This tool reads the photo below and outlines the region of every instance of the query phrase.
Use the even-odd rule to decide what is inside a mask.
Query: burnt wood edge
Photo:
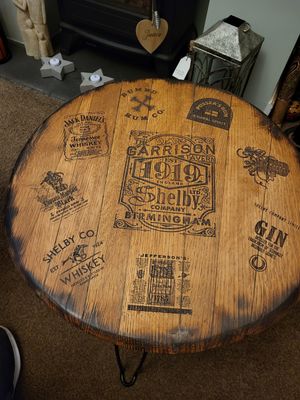
[[[17,212],[13,205],[13,199],[12,182],[15,175],[22,167],[24,162],[30,154],[36,139],[42,134],[52,116],[78,98],[89,95],[93,91],[99,91],[104,90],[106,86],[121,83],[131,83],[143,81],[141,79],[135,80],[117,81],[110,82],[103,86],[81,94],[64,103],[48,116],[34,132],[25,145],[17,159],[11,174],[9,183],[5,208],[5,231],[8,244],[9,253],[15,265],[17,266],[26,282],[33,288],[38,297],[42,299],[50,308],[56,310],[64,319],[88,333],[126,348],[130,350],[142,350],[155,353],[163,353],[172,354],[192,352],[198,352],[217,347],[242,340],[246,336],[257,334],[267,329],[270,325],[279,320],[286,314],[291,307],[299,301],[300,297],[300,288],[295,289],[285,302],[281,304],[278,308],[257,321],[257,324],[253,323],[223,335],[222,334],[200,342],[191,342],[184,344],[169,344],[171,345],[152,344],[149,339],[136,339],[118,335],[114,335],[110,332],[90,325],[73,316],[65,310],[58,304],[51,300],[34,281],[24,266],[18,254],[18,248],[21,244],[19,239],[14,238],[12,234],[12,227],[13,219]],[[263,126],[266,126],[266,121],[273,124],[263,112],[243,99],[227,91],[211,88],[217,91],[228,94],[237,98],[256,110],[256,114],[261,118]],[[206,87],[191,82],[166,79],[147,78],[146,80],[150,80],[163,81],[178,85],[185,85],[187,84],[200,87]],[[276,130],[280,132],[279,127],[275,126]]]
[[[51,309],[60,315],[65,320],[72,325],[98,338],[133,351],[143,351],[155,353],[168,354],[191,353],[199,352],[231,344],[242,340],[246,337],[255,335],[264,331],[272,325],[282,319],[288,312],[300,299],[300,287],[297,287],[283,303],[279,307],[255,322],[244,326],[238,329],[200,341],[185,341],[185,343],[152,343],[150,337],[138,339],[111,333],[108,328],[96,326],[87,323],[76,317],[69,312],[45,294],[42,287],[36,284],[28,273],[21,264],[19,260],[14,258],[15,253],[12,249],[10,244],[9,249],[15,263],[18,265],[24,279],[35,292],[38,297]],[[93,320],[88,317],[87,320]]]
[[[254,111],[254,115],[259,119],[260,123],[261,126],[267,128],[270,134],[276,139],[281,139],[286,138],[286,136],[280,127],[275,124],[270,118],[268,115],[267,115],[256,106],[251,103],[247,101],[243,98],[239,96],[235,95],[232,96],[237,98],[246,105],[252,107]]]
[[[9,186],[10,190],[13,177],[21,166],[23,162],[23,158],[28,157],[36,139],[40,136],[48,125],[49,121],[52,117],[55,114],[68,105],[79,98],[82,98],[89,95],[94,92],[99,92],[106,89],[107,86],[118,84],[122,84],[139,82],[147,80],[167,82],[173,85],[190,85],[214,90],[230,96],[236,98],[247,105],[253,108],[257,117],[261,120],[261,124],[269,129],[269,132],[276,138],[281,138],[285,137],[281,129],[267,116],[259,109],[255,106],[242,98],[226,90],[213,88],[213,87],[201,85],[188,81],[182,81],[174,78],[162,79],[151,77],[145,79],[119,80],[117,79],[107,83],[101,87],[95,88],[81,94],[79,94],[73,98],[65,102],[50,114],[33,133],[23,148],[17,159],[11,174]],[[7,204],[9,196],[9,191],[8,194],[6,204]],[[290,146],[293,145],[288,141]]]
[[[200,352],[211,349],[238,342],[248,336],[252,336],[260,333],[264,331],[276,322],[282,319],[288,312],[300,299],[300,289],[298,288],[291,293],[287,300],[269,314],[253,323],[227,333],[215,336],[209,339],[200,341],[193,341],[182,343],[176,343],[164,344],[151,342],[151,339],[146,337],[140,339],[132,338],[125,336],[113,334],[107,330],[98,328],[90,325],[73,316],[69,315],[56,303],[52,301],[42,292],[37,292],[37,294],[49,307],[57,312],[67,321],[79,328],[85,332],[104,340],[132,351],[143,351],[155,353],[173,354],[184,353],[191,353]]]

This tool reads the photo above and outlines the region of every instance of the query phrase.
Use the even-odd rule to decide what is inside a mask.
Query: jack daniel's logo
[[[66,160],[84,159],[107,155],[109,151],[109,146],[105,118],[103,113],[90,112],[85,114],[81,113],[67,117],[64,122],[64,151]]]
[[[215,236],[215,224],[207,216],[215,211],[215,148],[214,139],[197,137],[193,138],[169,134],[153,134],[148,132],[132,131],[130,138],[130,145],[127,150],[127,157],[119,202],[123,207],[116,216],[115,227],[120,228],[148,230],[153,229],[168,232],[186,232],[194,235]]]

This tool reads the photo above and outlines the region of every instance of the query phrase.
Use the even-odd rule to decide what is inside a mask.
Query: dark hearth
[[[59,0],[59,6],[62,32],[60,45],[62,53],[69,54],[75,50],[82,41],[92,44],[127,57],[131,57],[135,62],[150,61],[154,63],[158,73],[163,76],[169,75],[181,55],[187,51],[189,40],[196,37],[196,32],[193,22],[197,0],[191,0],[187,3],[179,0],[159,0],[158,5],[160,16],[168,21],[169,30],[166,38],[159,48],[151,55],[144,50],[136,38],[135,29],[138,22],[143,19],[151,17],[152,0]]]

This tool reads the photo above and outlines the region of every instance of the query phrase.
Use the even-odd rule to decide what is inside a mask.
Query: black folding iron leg
[[[143,365],[145,360],[148,353],[144,351],[140,361],[135,371],[130,380],[127,380],[125,376],[125,369],[122,363],[119,350],[119,346],[115,345],[115,353],[117,362],[120,372],[120,380],[122,384],[126,387],[129,387],[133,385],[136,381],[138,375]]]

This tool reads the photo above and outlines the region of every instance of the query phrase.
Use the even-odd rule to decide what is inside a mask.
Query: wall
[[[19,42],[23,43],[21,33],[17,25],[16,14],[16,10],[11,0],[1,0],[0,3],[0,17],[3,28],[8,38],[13,40]]]
[[[219,20],[223,19],[232,14],[249,22],[255,32],[262,35],[265,39],[243,97],[267,113],[269,109],[268,103],[272,97],[278,81],[298,37],[299,31],[300,1],[292,0],[253,0],[249,1],[241,0],[210,0],[207,12],[204,30],[206,30]],[[201,21],[195,23],[199,26]]]
[[[232,14],[245,20],[251,24],[253,30],[265,37],[265,40],[245,92],[244,97],[263,111],[269,112],[269,108],[268,104],[272,97],[278,81],[299,34],[300,1],[292,0],[253,0],[249,1],[241,0],[199,0],[199,5],[195,19],[195,23],[199,33],[207,29],[216,22]],[[8,38],[22,43],[22,38],[16,20],[16,10],[11,0],[0,0],[0,16],[3,26]],[[58,20],[57,0],[45,0],[49,30],[52,35],[59,30]]]
[[[16,12],[16,8],[11,0],[0,0],[0,19],[7,37],[12,40],[18,42],[23,43],[22,36],[17,24]],[[56,0],[45,0],[46,13],[47,17],[47,21],[50,33],[53,36],[59,29],[59,18]]]

